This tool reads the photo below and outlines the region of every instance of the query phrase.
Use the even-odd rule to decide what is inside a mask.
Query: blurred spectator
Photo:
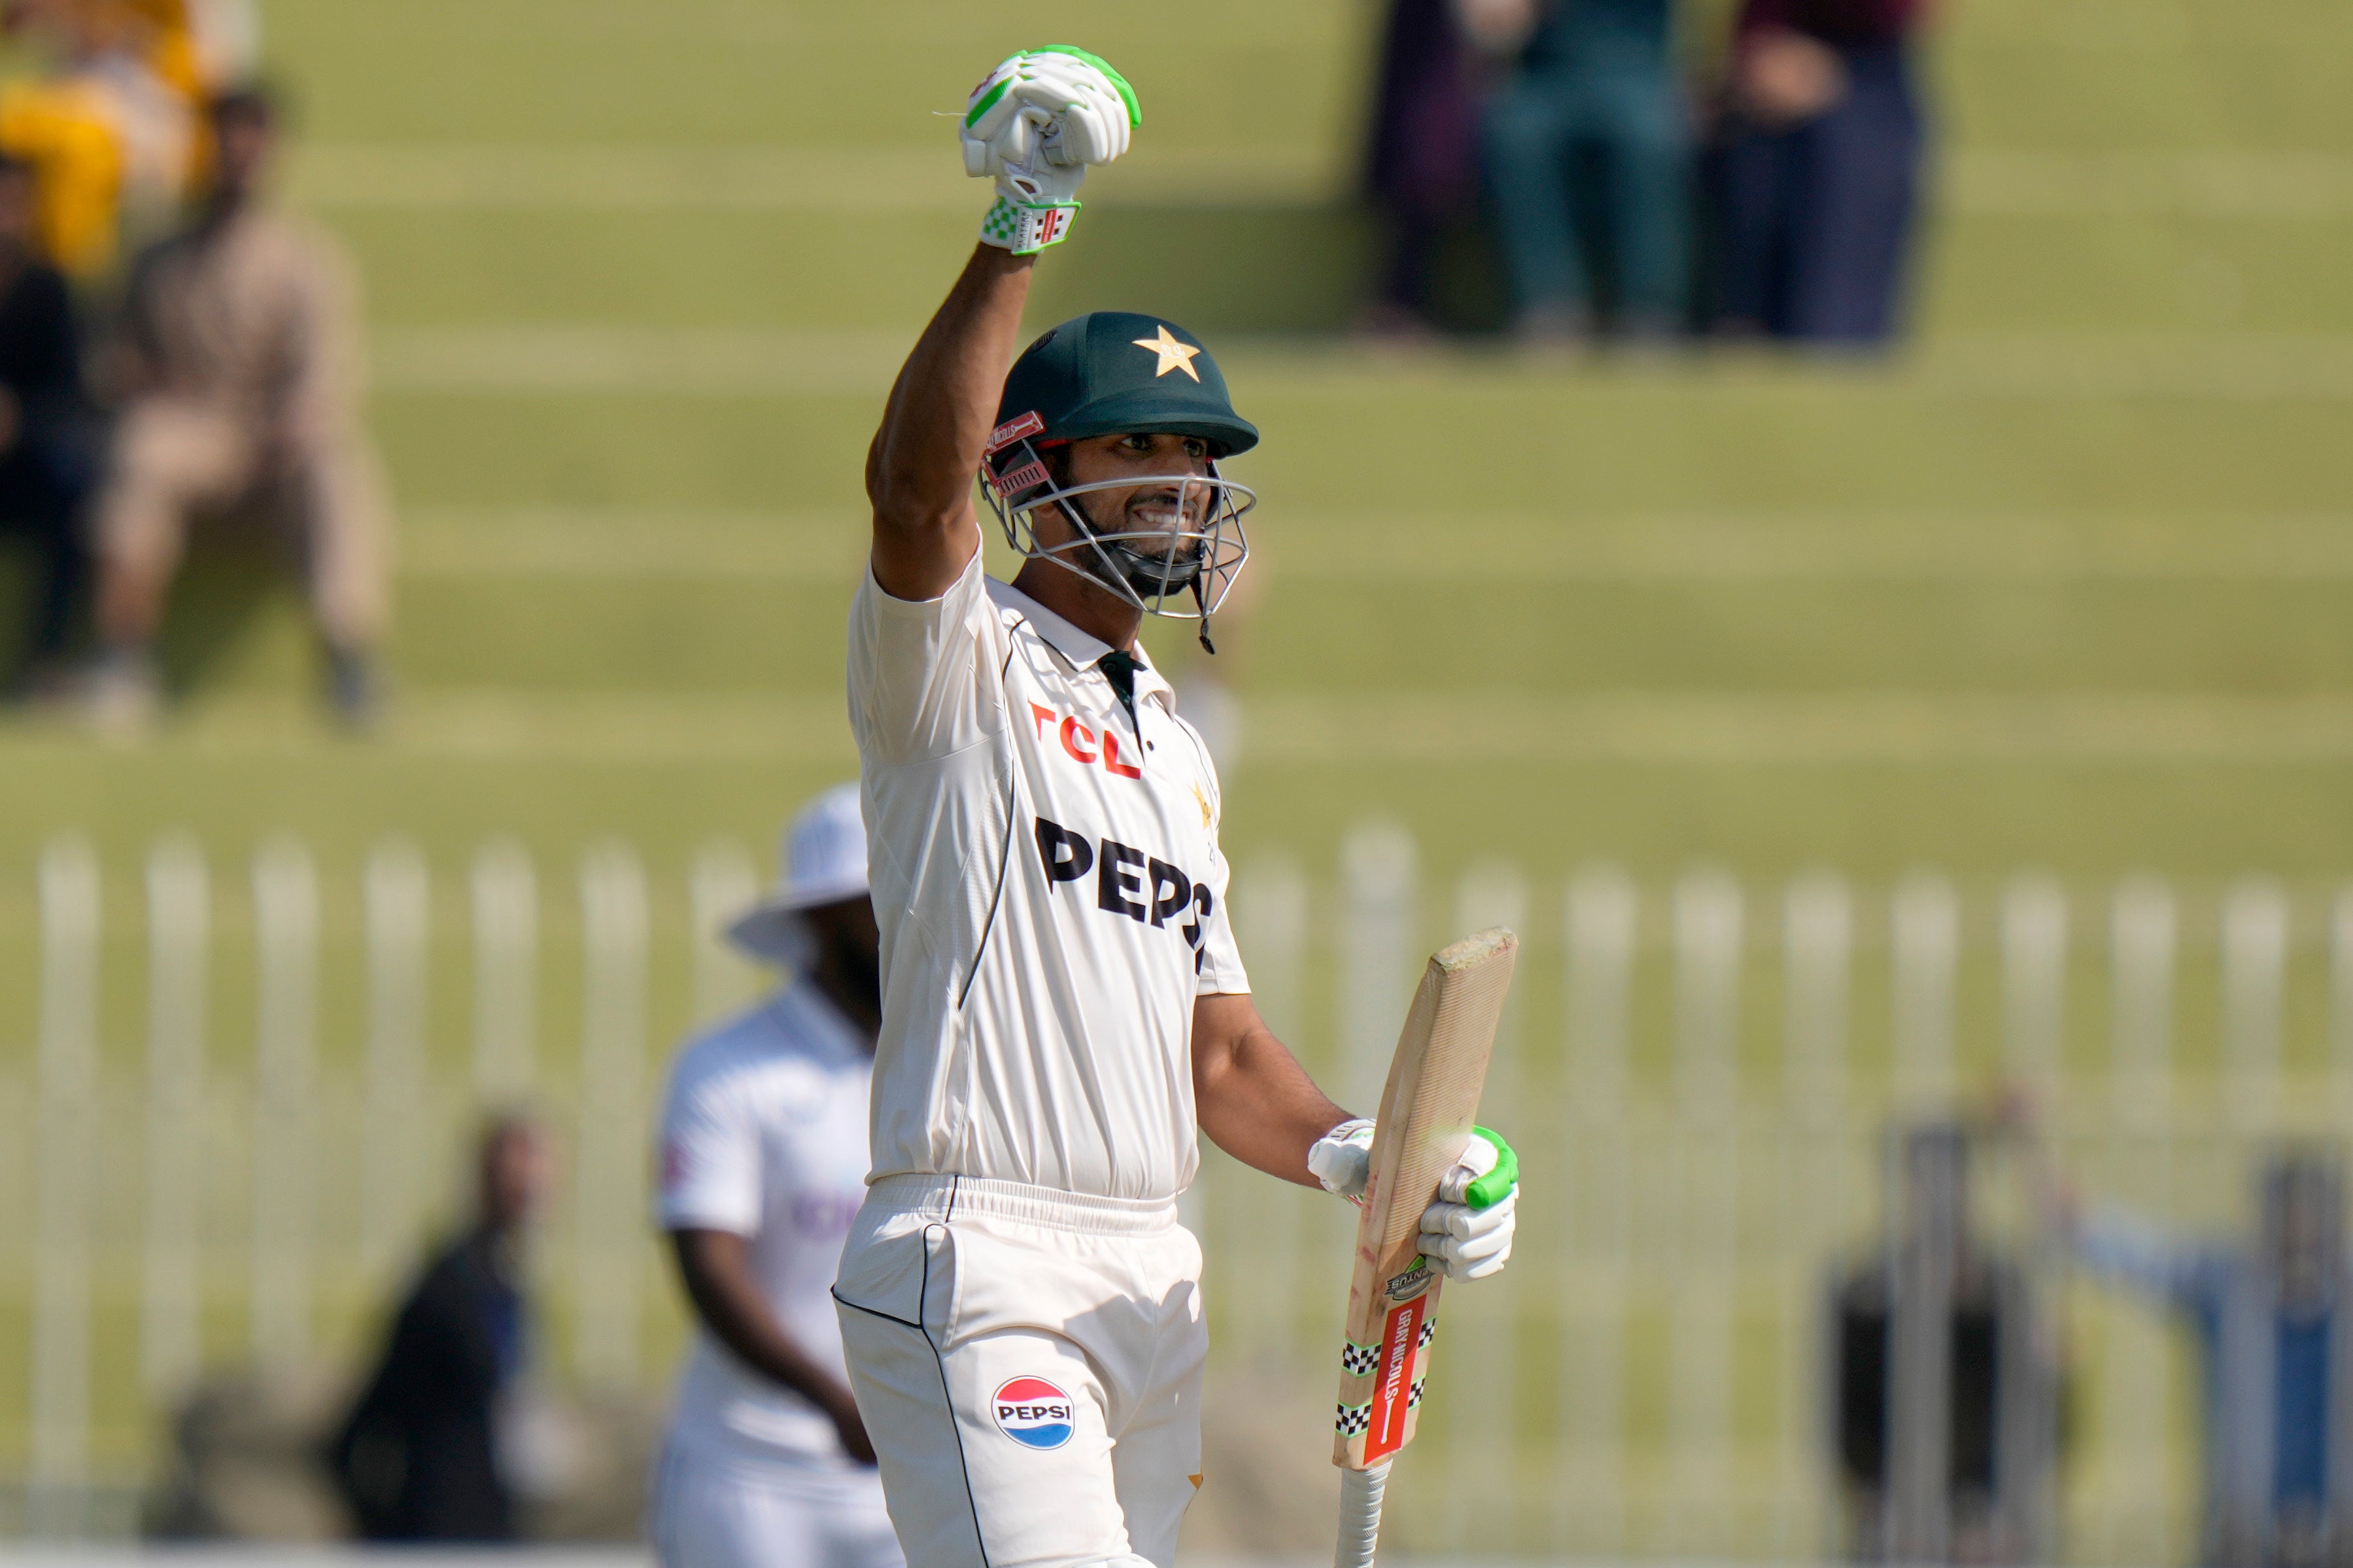
[[[1451,233],[1475,209],[1479,186],[1477,110],[1472,83],[1476,50],[1465,36],[1460,13],[1472,8],[1461,0],[1391,0],[1381,56],[1366,174],[1368,190],[1384,222],[1386,252],[1375,300],[1366,314],[1365,328],[1377,336],[1410,336],[1430,331],[1435,312],[1440,256]],[[1492,10],[1499,0],[1471,0]],[[1500,0],[1506,5],[1529,0]]]
[[[122,255],[165,233],[176,217],[201,160],[199,94],[217,84],[204,79],[207,62],[226,58],[221,50],[197,47],[197,18],[212,11],[185,0],[10,0],[5,28],[50,58],[46,70],[0,89],[0,150],[34,164],[40,174],[42,239],[48,255],[79,284],[107,279]]]
[[[1687,110],[1674,68],[1671,0],[1555,0],[1536,22],[1515,71],[1486,105],[1483,128],[1488,170],[1514,299],[1516,333],[1538,341],[1588,335],[1597,323],[1596,294],[1587,258],[1606,257],[1619,331],[1630,338],[1657,341],[1679,331],[1686,314],[1690,272],[1691,142]],[[1579,200],[1571,178],[1574,155],[1588,149],[1599,154],[1607,204]],[[1601,237],[1580,231],[1580,212],[1607,211]]]
[[[2353,1282],[2348,1274],[2341,1168],[2334,1155],[2297,1150],[2268,1158],[2259,1176],[2260,1234],[2253,1243],[2185,1238],[2116,1208],[2085,1208],[2045,1158],[2042,1161],[2044,1213],[2083,1267],[2100,1277],[2142,1292],[2183,1318],[2194,1335],[2201,1363],[2204,1505],[2200,1562],[2217,1568],[2313,1568],[2353,1560],[2353,1467],[2345,1458],[2353,1438],[2353,1352],[2344,1331]]]
[[[80,507],[90,483],[90,426],[81,395],[80,365],[72,306],[64,279],[37,254],[34,177],[29,166],[0,154],[0,535],[19,535],[31,545],[34,567],[28,629],[21,655],[0,667],[8,691],[31,694],[63,679],[62,660],[71,622],[85,595],[88,574]]]
[[[124,0],[149,29],[146,55],[153,72],[195,104],[202,104],[237,82],[249,80],[259,64],[260,18],[254,0]]]
[[[1884,343],[1897,329],[1905,268],[1917,214],[1925,134],[1910,57],[1922,0],[1745,0],[1736,23],[1717,162],[1722,324],[1726,331],[1862,349]]]
[[[1835,1444],[1852,1556],[1861,1561],[1995,1563],[2042,1561],[2051,1543],[2042,1505],[2052,1476],[2057,1406],[2054,1360],[2022,1268],[1989,1248],[1971,1212],[1968,1131],[1956,1124],[1934,1123],[1904,1131],[1894,1188],[1886,1195],[1891,1234],[1883,1248],[1840,1283],[1834,1298]]]
[[[794,819],[777,890],[732,922],[727,934],[745,953],[786,971],[786,984],[765,1001],[688,1043],[672,1066],[661,1131],[658,1222],[666,1231],[700,1331],[681,1384],[654,1493],[651,1533],[663,1568],[903,1568],[866,1433],[849,1384],[832,1287],[870,1167],[868,1101],[881,1004],[878,930],[869,894],[866,842],[857,784],[822,794]]]
[[[512,1440],[502,1428],[507,1405],[526,1360],[529,1307],[522,1290],[521,1263],[526,1227],[547,1186],[547,1153],[542,1135],[530,1121],[508,1116],[492,1123],[480,1144],[478,1216],[464,1236],[434,1260],[399,1309],[378,1366],[329,1449],[330,1467],[363,1538],[381,1542],[502,1542],[516,1535],[512,1493],[503,1463]]]
[[[330,699],[340,716],[357,724],[372,718],[380,694],[375,656],[385,614],[383,506],[374,458],[356,425],[354,291],[342,254],[322,237],[271,210],[264,196],[278,139],[270,100],[249,90],[224,97],[214,110],[216,165],[212,192],[189,230],[151,249],[136,265],[127,307],[123,404],[111,473],[95,509],[99,627],[103,648],[90,692],[94,717],[112,727],[134,727],[153,710],[159,693],[153,648],[190,526],[203,515],[261,516],[289,535],[301,561],[326,659]]]

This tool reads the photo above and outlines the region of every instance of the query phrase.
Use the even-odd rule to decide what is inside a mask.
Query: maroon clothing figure
[[[1776,27],[1800,32],[1832,44],[1898,44],[1908,37],[1923,6],[1922,0],[1749,0],[1743,7],[1737,26],[1743,35],[1759,28]]]
[[[1472,53],[1455,22],[1451,0],[1392,0],[1382,55],[1366,168],[1366,190],[1388,222],[1389,255],[1379,286],[1376,311],[1396,327],[1424,321],[1430,312],[1435,258],[1449,228],[1473,209],[1479,186],[1478,118]]]

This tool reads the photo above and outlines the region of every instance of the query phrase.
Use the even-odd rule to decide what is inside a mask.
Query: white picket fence
[[[1829,1279],[1880,1225],[1880,1152],[1890,1121],[1951,1113],[2004,1079],[2033,1088],[2085,1186],[2191,1226],[2243,1231],[2253,1155],[2281,1135],[2331,1136],[2353,1117],[2353,894],[2252,878],[2200,892],[2144,877],[2089,890],[2035,875],[1975,889],[1922,872],[1881,893],[1819,870],[1762,890],[1705,868],[1653,889],[1605,867],[1545,885],[1505,861],[1480,861],[1433,890],[1404,831],[1374,824],[1349,834],[1330,877],[1279,858],[1246,863],[1231,898],[1262,1011],[1349,1104],[1372,1102],[1422,952],[1451,932],[1507,922],[1529,939],[1487,1102],[1525,1153],[1523,1243],[1504,1281],[1450,1294],[1426,1443],[1409,1467],[1407,1545],[1443,1552],[1810,1557],[1833,1545],[1837,1512],[1822,1423],[1821,1305]],[[748,997],[757,980],[709,937],[756,887],[749,856],[716,844],[666,879],[619,841],[589,846],[560,898],[519,841],[488,842],[443,889],[417,847],[386,840],[341,880],[291,837],[262,844],[235,887],[187,837],[155,843],[134,881],[69,836],[41,855],[16,954],[29,999],[0,1029],[33,1047],[0,1059],[0,1121],[26,1203],[1,1206],[0,1321],[24,1323],[21,1408],[0,1388],[0,1468],[16,1467],[16,1531],[50,1538],[88,1529],[94,1491],[136,1488],[157,1462],[164,1415],[206,1369],[350,1364],[454,1188],[459,1151],[484,1110],[531,1102],[554,1121],[573,1157],[540,1257],[550,1377],[656,1397],[678,1352],[680,1319],[645,1224],[645,1143],[663,1054],[683,1027]],[[1213,1152],[1187,1205],[1208,1257],[1219,1399],[1301,1426],[1311,1464],[1330,1394],[1348,1215],[1327,1199],[1248,1174]],[[2059,1546],[2073,1561],[2157,1562],[2180,1554],[2194,1505],[2188,1368],[2177,1334],[2143,1306],[2071,1286],[2062,1321],[2080,1399]],[[2011,1184],[1988,1182],[1988,1226],[2023,1236]]]

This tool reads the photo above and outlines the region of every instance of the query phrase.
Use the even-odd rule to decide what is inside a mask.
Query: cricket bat
[[[1378,1531],[1382,1493],[1391,1461],[1413,1437],[1443,1275],[1418,1253],[1419,1220],[1470,1138],[1518,945],[1516,935],[1499,926],[1457,942],[1430,958],[1409,1012],[1382,1094],[1357,1235],[1342,1361],[1334,1460],[1343,1472],[1341,1522],[1335,1568],[1370,1568]]]

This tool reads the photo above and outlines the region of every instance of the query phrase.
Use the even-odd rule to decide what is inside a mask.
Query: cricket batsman
[[[974,90],[960,128],[966,173],[995,184],[977,247],[901,371],[867,460],[873,552],[849,616],[849,684],[881,959],[882,1001],[871,1111],[873,1165],[834,1289],[855,1400],[880,1465],[891,1518],[912,1568],[1167,1568],[1201,1472],[1198,1406],[1206,1347],[1198,1242],[1177,1221],[1176,1201],[1198,1170],[1197,1133],[1271,1176],[1359,1196],[1373,1129],[1327,1099],[1257,1016],[1228,918],[1219,784],[1207,750],[1136,639],[1145,612],[1208,623],[1249,552],[1240,523],[1254,497],[1219,466],[1258,443],[1210,353],[1177,324],[1146,314],[1101,311],[1059,325],[1015,354],[1037,254],[1069,237],[1086,171],[1124,153],[1141,111],[1128,82],[1087,51],[1057,45],[1006,58]],[[1477,1179],[1513,1168],[1500,1138],[1476,1137],[1421,1221],[1425,1256],[1456,1279],[1495,1273],[1509,1255],[1516,1186]],[[1008,585],[983,575],[975,476],[1024,564]]]

